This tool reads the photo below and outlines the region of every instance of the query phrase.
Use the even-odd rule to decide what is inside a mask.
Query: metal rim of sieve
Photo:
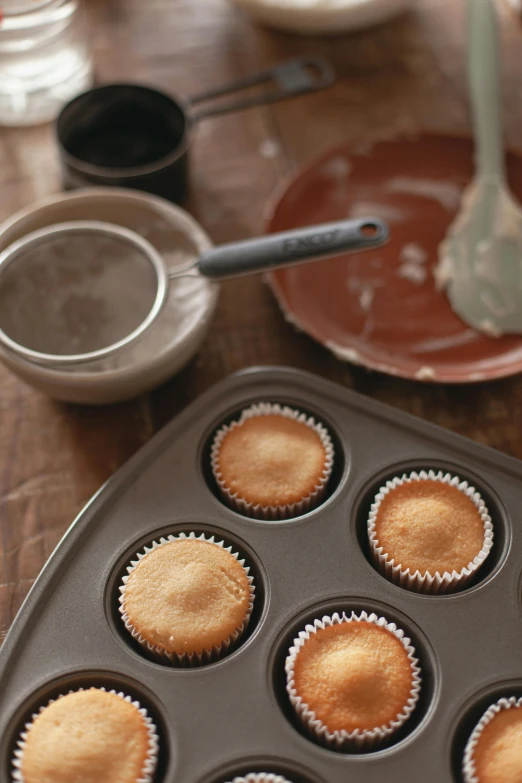
[[[99,350],[78,354],[68,354],[60,355],[43,353],[26,347],[14,340],[0,327],[0,345],[16,355],[36,364],[47,366],[62,366],[81,364],[106,358],[113,355],[138,340],[157,319],[166,301],[168,290],[168,273],[162,256],[148,240],[131,230],[118,225],[97,221],[73,221],[51,225],[33,232],[9,245],[0,255],[0,288],[2,281],[2,276],[8,268],[14,264],[27,249],[43,244],[50,238],[62,237],[66,234],[89,233],[108,236],[128,243],[134,250],[139,249],[144,260],[154,269],[157,285],[156,294],[151,310],[139,326],[122,339]]]

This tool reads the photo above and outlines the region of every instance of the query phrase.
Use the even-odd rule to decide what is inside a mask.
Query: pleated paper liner
[[[111,690],[107,692],[115,695],[134,706],[140,713],[148,733],[148,754],[140,777],[135,783],[153,783],[154,775],[157,767],[159,744],[157,729],[145,708],[141,707],[140,703],[129,696],[115,690]],[[68,694],[88,690],[83,688],[70,691],[66,694],[61,694],[40,707],[39,711],[33,714],[30,721],[26,723],[18,741],[12,762],[13,767],[12,780],[18,783],[26,783],[22,770],[24,753],[26,747],[28,736],[35,721],[40,714],[52,704]],[[96,690],[107,691],[103,687]]]
[[[353,750],[365,752],[376,748],[398,731],[408,719],[415,708],[419,699],[421,684],[421,671],[414,647],[409,639],[400,628],[375,614],[369,614],[364,611],[357,615],[353,611],[350,616],[338,613],[315,620],[313,625],[308,625],[301,631],[290,649],[286,660],[287,692],[291,703],[301,721],[311,735],[319,742],[339,751]],[[387,630],[400,641],[407,653],[411,669],[412,685],[410,695],[401,712],[390,722],[370,730],[356,729],[352,731],[340,730],[331,731],[315,714],[299,695],[295,685],[295,664],[300,651],[313,634],[332,625],[359,622],[371,623]]]
[[[250,573],[250,568],[238,553],[234,552],[232,546],[226,546],[224,541],[216,540],[214,536],[208,537],[204,534],[198,535],[192,532],[188,534],[183,533],[162,537],[138,553],[127,568],[127,575],[123,577],[120,589],[119,610],[126,628],[133,638],[154,657],[161,662],[182,667],[198,666],[214,662],[230,651],[244,633],[249,623],[253,609],[255,596],[255,587],[254,580]],[[151,644],[132,624],[125,609],[125,590],[130,575],[147,554],[160,547],[173,541],[194,540],[203,541],[220,548],[232,555],[243,568],[247,577],[250,591],[250,598],[248,608],[243,621],[228,638],[219,645],[211,648],[189,653],[182,653],[170,652],[158,645]]]
[[[464,783],[481,783],[476,771],[474,757],[477,745],[484,730],[499,713],[504,710],[517,709],[522,709],[522,698],[511,697],[507,698],[502,698],[488,708],[473,731],[466,745],[463,758],[462,768]]]
[[[252,405],[242,411],[239,419],[221,427],[215,435],[211,449],[211,465],[214,476],[221,494],[229,506],[243,515],[258,519],[270,521],[284,520],[301,515],[318,506],[324,497],[334,464],[334,448],[332,440],[325,426],[311,416],[289,407],[274,403],[261,402]],[[222,443],[227,434],[251,418],[278,415],[306,425],[318,435],[323,446],[325,454],[325,462],[321,477],[311,492],[300,500],[291,504],[270,506],[254,505],[245,498],[231,491],[226,485],[219,467],[219,454]]]
[[[466,481],[447,473],[430,470],[416,472],[389,480],[378,492],[371,507],[368,523],[368,536],[373,559],[379,571],[389,580],[412,591],[429,594],[444,594],[462,589],[472,578],[485,561],[492,548],[494,534],[492,521],[485,503],[479,492]],[[405,569],[385,552],[378,539],[376,524],[379,509],[385,497],[398,487],[406,483],[425,480],[442,482],[456,488],[469,498],[479,513],[484,526],[483,546],[472,561],[459,571],[447,572],[411,572],[410,568]]]
[[[245,776],[236,777],[229,783],[292,783],[287,779],[280,775],[271,773],[250,773]]]

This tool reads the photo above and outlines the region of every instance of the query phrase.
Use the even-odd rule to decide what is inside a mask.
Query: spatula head
[[[435,274],[439,287],[445,288],[454,310],[464,322],[476,329],[492,336],[498,336],[508,333],[522,334],[522,210],[507,189],[497,183],[476,181],[468,189],[463,198],[461,211],[449,231],[439,250],[440,262]]]

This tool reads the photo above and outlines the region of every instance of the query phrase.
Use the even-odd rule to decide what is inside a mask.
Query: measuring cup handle
[[[207,278],[219,279],[238,276],[292,265],[310,260],[335,256],[349,251],[362,250],[382,245],[388,238],[388,227],[380,220],[374,218],[346,220],[277,233],[264,237],[219,246],[208,251],[201,256],[197,265],[199,272]]]
[[[267,90],[256,95],[195,111],[192,116],[195,122],[207,117],[220,115],[283,100],[290,97],[304,94],[327,88],[334,83],[336,76],[335,71],[329,61],[318,55],[312,55],[284,62],[265,70],[254,73],[244,78],[192,97],[189,101],[189,106],[194,107],[212,100],[272,81],[276,82],[276,88]]]

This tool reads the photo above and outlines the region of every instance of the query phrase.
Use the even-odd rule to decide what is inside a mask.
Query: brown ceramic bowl
[[[357,148],[346,144],[328,151],[280,189],[270,205],[267,227],[270,232],[364,213],[385,219],[390,228],[390,243],[370,253],[352,255],[270,274],[270,283],[282,309],[298,327],[328,347],[338,358],[389,374],[419,380],[450,383],[473,382],[508,376],[522,371],[522,337],[489,338],[469,328],[453,312],[445,294],[436,289],[432,272],[437,262],[437,249],[459,207],[461,192],[473,175],[473,144],[469,138],[446,135],[423,134],[418,137],[386,140]],[[522,156],[512,151],[507,156],[510,187],[522,202]]]

